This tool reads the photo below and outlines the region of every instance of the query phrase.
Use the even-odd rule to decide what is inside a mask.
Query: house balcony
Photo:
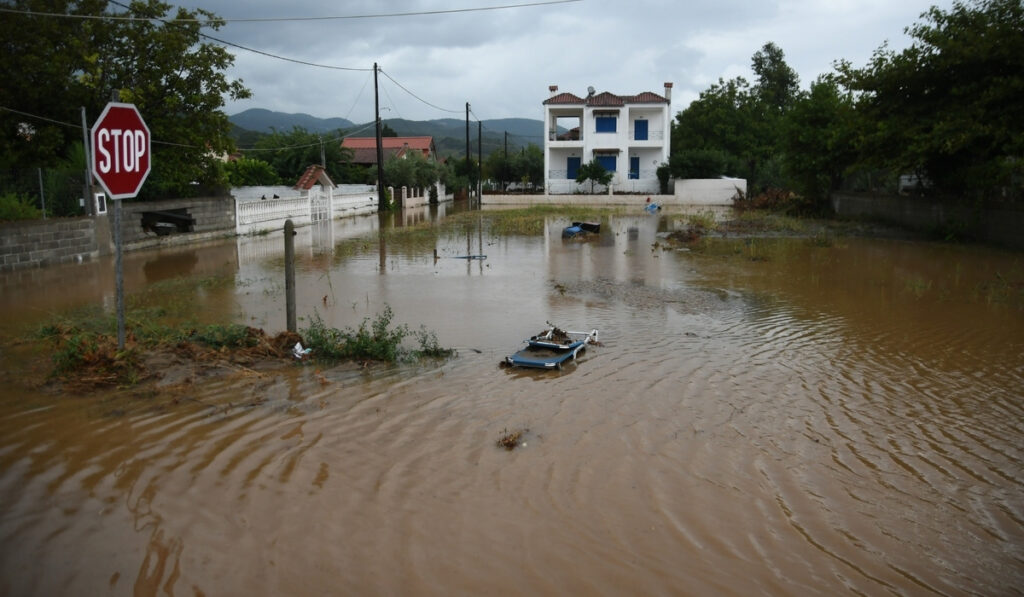
[[[641,134],[639,140],[635,131],[630,130],[630,140],[629,142],[631,146],[645,146],[647,147],[656,146],[660,147],[665,138],[663,130],[650,130],[646,132],[646,135]]]
[[[561,146],[582,146],[583,142],[583,133],[578,129],[574,129],[569,131],[561,133],[554,131],[549,131],[548,140],[550,144]]]

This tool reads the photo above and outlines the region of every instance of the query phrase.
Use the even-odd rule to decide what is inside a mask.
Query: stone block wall
[[[91,217],[42,220],[0,224],[0,271],[8,271],[78,261],[95,257],[98,253],[95,230],[95,222]]]
[[[181,240],[196,235],[208,236],[212,233],[235,234],[235,199],[229,195],[224,197],[206,197],[183,199],[172,199],[156,201],[125,202],[122,206],[122,239],[125,246],[142,244],[147,245],[154,243],[175,244]],[[157,237],[154,233],[145,231],[142,226],[142,214],[146,212],[178,210],[182,209],[196,221],[191,235],[175,234],[166,237]],[[111,205],[109,216],[112,224],[113,216]]]

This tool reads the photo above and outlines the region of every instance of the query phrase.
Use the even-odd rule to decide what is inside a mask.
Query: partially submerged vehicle
[[[589,332],[582,332],[564,331],[552,325],[551,327],[528,339],[524,348],[511,355],[507,356],[502,363],[503,366],[561,370],[564,363],[571,360],[575,360],[580,353],[584,352],[587,344],[598,345],[598,330],[594,329]]]

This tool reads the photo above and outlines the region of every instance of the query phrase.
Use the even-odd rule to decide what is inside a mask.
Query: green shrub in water
[[[394,314],[390,306],[385,306],[384,311],[377,315],[375,319],[364,319],[358,329],[346,328],[341,330],[326,326],[317,312],[309,318],[310,326],[301,330],[307,346],[319,358],[332,359],[371,360],[387,362],[395,362],[403,359],[423,356],[436,357],[447,357],[453,355],[454,351],[440,347],[435,334],[423,328],[413,334],[405,324],[392,327]],[[402,343],[409,335],[414,335],[419,342],[420,350],[410,351],[403,348]]]

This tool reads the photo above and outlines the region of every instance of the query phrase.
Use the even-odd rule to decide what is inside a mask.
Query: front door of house
[[[640,162],[640,158],[637,156],[631,156],[629,164],[629,179],[639,179]]]
[[[581,164],[581,157],[567,157],[567,164],[566,168],[567,172],[567,179],[575,180],[577,178],[579,169]]]

